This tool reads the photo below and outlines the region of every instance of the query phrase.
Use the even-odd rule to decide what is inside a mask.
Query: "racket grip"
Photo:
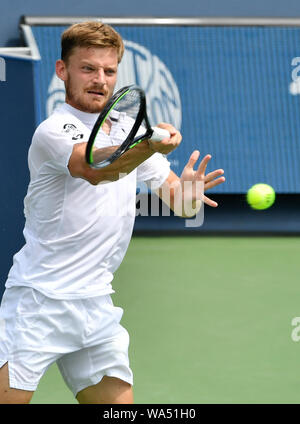
[[[153,133],[151,137],[150,138],[151,142],[152,141],[158,142],[161,141],[166,138],[170,138],[170,133],[166,130],[159,127],[152,127]]]

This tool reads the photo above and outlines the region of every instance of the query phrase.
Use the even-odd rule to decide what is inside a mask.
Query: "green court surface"
[[[124,261],[116,275],[113,285],[116,292],[113,296],[114,303],[124,309],[122,323],[128,329],[131,338],[130,357],[135,379],[134,391],[136,403],[300,403],[300,342],[292,340],[292,319],[300,315],[300,237],[200,237],[134,237]],[[31,403],[76,403],[71,392],[66,388],[55,364],[46,372]]]

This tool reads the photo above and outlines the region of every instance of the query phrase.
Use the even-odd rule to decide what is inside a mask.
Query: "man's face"
[[[115,48],[87,47],[75,47],[66,63],[61,60],[57,61],[56,67],[58,76],[65,82],[66,94],[66,102],[72,106],[82,111],[92,113],[100,113],[113,93],[117,78],[118,58],[117,52]]]

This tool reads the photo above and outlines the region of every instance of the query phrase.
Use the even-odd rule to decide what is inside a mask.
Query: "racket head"
[[[90,135],[86,149],[86,161],[91,167],[99,169],[109,165],[128,150],[133,147],[145,138],[150,137],[153,131],[150,126],[146,112],[146,100],[144,91],[139,87],[135,85],[130,85],[122,88],[113,95],[107,103],[99,115]],[[96,153],[97,145],[97,137],[100,137],[100,132],[103,125],[106,121],[114,121],[120,120],[122,129],[120,143],[119,147],[112,152],[111,146],[106,149],[102,149]],[[143,124],[143,131],[136,135],[141,127]]]

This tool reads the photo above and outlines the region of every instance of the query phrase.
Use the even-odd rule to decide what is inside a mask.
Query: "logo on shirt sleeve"
[[[72,140],[79,140],[83,138],[84,136],[84,134],[79,131],[74,124],[72,124],[68,123],[64,125],[63,128],[62,132],[65,133],[69,134],[72,136]]]

